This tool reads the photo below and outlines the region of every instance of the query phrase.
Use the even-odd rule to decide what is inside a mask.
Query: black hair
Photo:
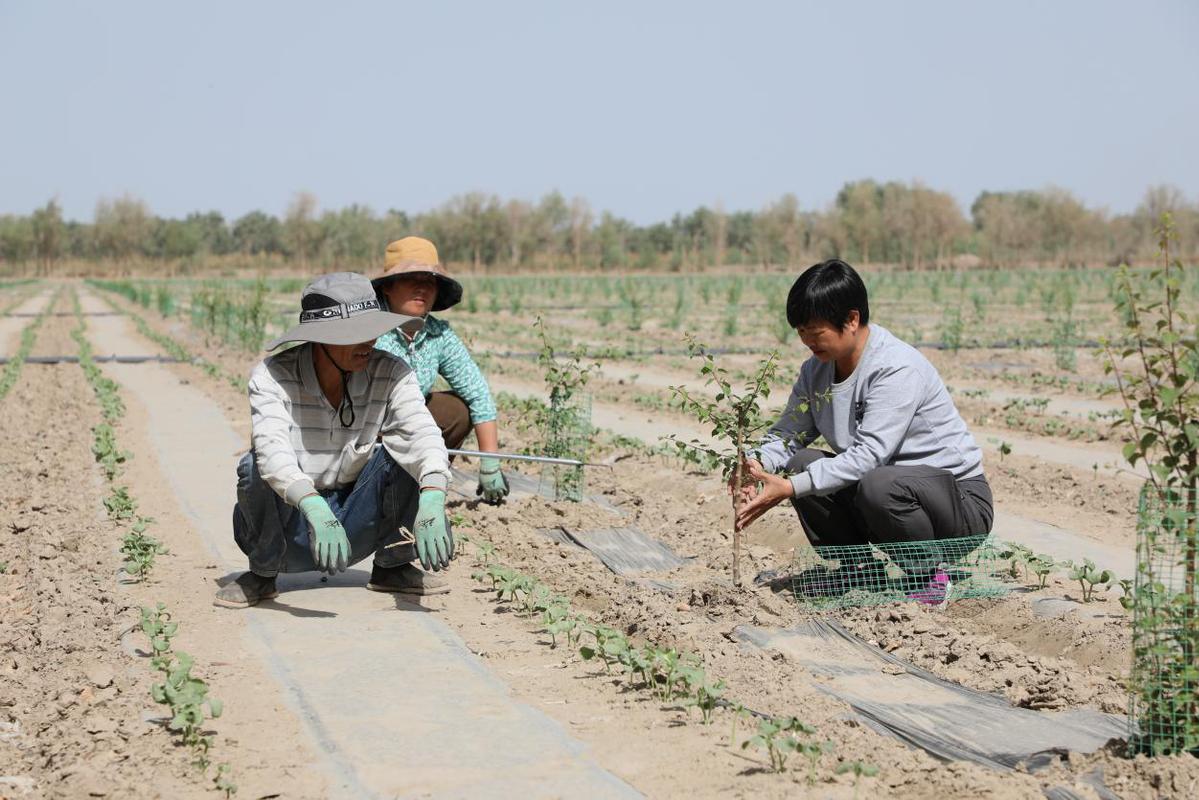
[[[847,263],[839,259],[831,259],[811,266],[798,277],[791,288],[787,298],[786,311],[788,324],[794,329],[813,321],[823,321],[842,329],[848,324],[850,311],[858,310],[860,325],[866,325],[870,319],[866,287],[859,274]]]

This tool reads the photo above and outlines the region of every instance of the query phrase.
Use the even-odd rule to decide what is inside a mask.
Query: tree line
[[[91,223],[65,220],[55,200],[27,215],[0,215],[0,267],[9,272],[21,270],[52,274],[57,263],[67,260],[125,265],[142,262],[164,262],[197,272],[213,261],[224,264],[241,257],[253,263],[285,262],[306,268],[357,268],[380,261],[386,242],[412,233],[433,239],[447,264],[476,269],[594,269],[697,270],[728,265],[793,266],[835,256],[860,264],[884,264],[906,269],[963,267],[1078,266],[1141,261],[1154,253],[1153,225],[1163,211],[1173,212],[1189,259],[1199,255],[1199,206],[1170,185],[1150,188],[1134,212],[1120,215],[1086,206],[1066,189],[981,192],[965,215],[953,196],[918,183],[862,181],[847,182],[827,209],[805,211],[791,193],[753,212],[704,206],[662,222],[640,226],[606,211],[596,214],[586,200],[552,192],[534,202],[475,192],[456,196],[433,210],[415,214],[393,209],[381,215],[360,204],[319,213],[314,195],[298,193],[281,218],[258,210],[228,221],[217,211],[192,213],[181,219],[154,216],[143,201],[131,196],[99,200]]]

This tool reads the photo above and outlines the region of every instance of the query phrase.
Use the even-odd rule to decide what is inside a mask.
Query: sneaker
[[[952,590],[952,582],[948,574],[944,569],[939,568],[924,588],[907,594],[907,598],[928,606],[938,609],[944,608],[947,604]]]
[[[214,599],[214,605],[232,608],[244,608],[252,606],[264,600],[271,599],[278,596],[275,577],[264,577],[251,572],[247,571],[218,590]]]
[[[394,567],[380,567],[377,563],[373,566],[371,576],[366,588],[374,591],[403,593],[417,595],[430,595],[447,593],[451,590],[448,582],[443,578],[425,572],[412,563]]]

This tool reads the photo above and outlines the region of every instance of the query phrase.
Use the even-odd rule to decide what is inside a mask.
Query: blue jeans
[[[419,487],[409,474],[395,463],[383,447],[376,445],[374,452],[353,485],[320,492],[345,530],[351,548],[350,564],[357,563],[374,553],[377,567],[394,567],[413,561],[416,556],[413,544],[386,547],[407,538],[400,526],[412,531],[419,500]],[[237,469],[237,503],[233,511],[233,530],[236,543],[248,557],[251,571],[263,577],[316,570],[310,545],[307,520],[298,508],[288,505],[260,476],[252,450],[240,460]]]

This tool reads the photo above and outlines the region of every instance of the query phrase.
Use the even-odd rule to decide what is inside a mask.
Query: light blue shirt
[[[444,377],[450,387],[468,406],[472,424],[493,421],[497,416],[496,407],[486,380],[464,344],[447,322],[427,314],[423,329],[411,341],[398,329],[387,332],[376,340],[375,347],[399,357],[415,372],[422,393],[427,399],[439,374]]]

